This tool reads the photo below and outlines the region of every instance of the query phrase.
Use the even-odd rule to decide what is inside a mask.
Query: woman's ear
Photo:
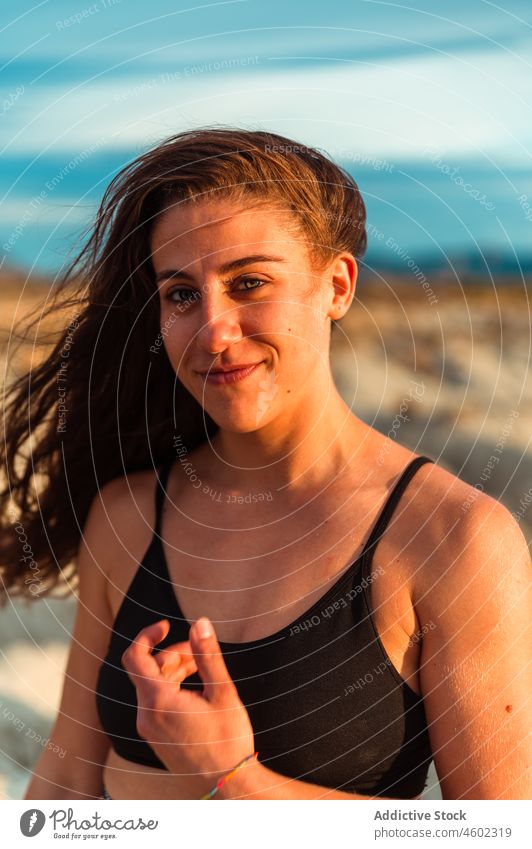
[[[329,296],[330,294],[330,304],[327,314],[331,319],[336,320],[342,318],[346,314],[350,307],[355,293],[358,273],[358,266],[356,261],[352,254],[345,252],[337,256],[329,268],[327,275],[330,285]]]

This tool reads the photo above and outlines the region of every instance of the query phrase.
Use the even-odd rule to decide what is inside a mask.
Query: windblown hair
[[[150,232],[157,215],[174,204],[216,199],[270,204],[294,214],[290,219],[308,242],[310,255],[318,268],[344,250],[359,258],[366,250],[365,206],[354,179],[321,152],[274,133],[213,126],[175,134],[126,165],[108,185],[83,247],[56,282],[44,311],[29,323],[27,333],[45,318],[58,321],[60,329],[39,365],[13,380],[7,391],[1,461],[7,482],[0,493],[0,605],[6,602],[7,593],[34,599],[48,594],[76,573],[75,559],[87,514],[97,491],[114,478],[157,466],[175,456],[174,439],[177,433],[190,451],[216,432],[217,426],[176,378],[160,339],[159,302],[149,247]]]

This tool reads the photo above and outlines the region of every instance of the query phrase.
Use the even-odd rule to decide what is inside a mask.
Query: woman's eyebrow
[[[220,266],[218,270],[223,274],[236,270],[252,263],[265,262],[286,262],[284,258],[268,255],[259,255],[261,254],[243,257],[227,262]],[[178,278],[190,280],[194,279],[192,275],[183,269],[165,269],[156,274],[155,282],[157,283],[164,279]]]

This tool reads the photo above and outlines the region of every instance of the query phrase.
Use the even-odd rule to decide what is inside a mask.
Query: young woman
[[[21,565],[18,539],[8,527],[2,538],[6,590],[42,596],[78,568],[78,607],[59,712],[50,740],[67,753],[59,759],[49,747],[37,764],[25,798],[202,799],[224,777],[213,798],[417,798],[433,758],[445,798],[530,798],[526,670],[530,646],[529,554],[512,514],[496,501],[363,423],[343,401],[334,385],[329,358],[331,327],[350,309],[355,293],[358,260],[366,246],[364,203],[352,178],[322,154],[278,135],[217,127],[179,133],[131,163],[109,185],[87,246],[62,280],[69,313],[55,347],[35,372],[15,383],[8,408],[5,458],[8,486],[32,550],[32,564]],[[201,639],[200,629],[211,622],[215,632]],[[31,432],[31,452],[22,450]]]

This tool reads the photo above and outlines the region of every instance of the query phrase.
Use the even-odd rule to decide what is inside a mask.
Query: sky
[[[482,265],[494,258],[524,262],[532,251],[532,3],[515,0],[498,4],[479,0],[423,0],[412,5],[376,0],[307,0],[303,2],[239,0],[225,2],[105,0],[45,0],[35,3],[4,4],[0,17],[0,144],[1,156],[0,262],[27,270],[58,271],[97,209],[98,201],[111,177],[135,156],[179,130],[214,123],[274,131],[326,151],[355,177],[366,201],[370,234],[367,262],[404,266],[406,256],[423,263],[447,266],[467,254]],[[401,252],[389,248],[390,239],[401,246]]]

